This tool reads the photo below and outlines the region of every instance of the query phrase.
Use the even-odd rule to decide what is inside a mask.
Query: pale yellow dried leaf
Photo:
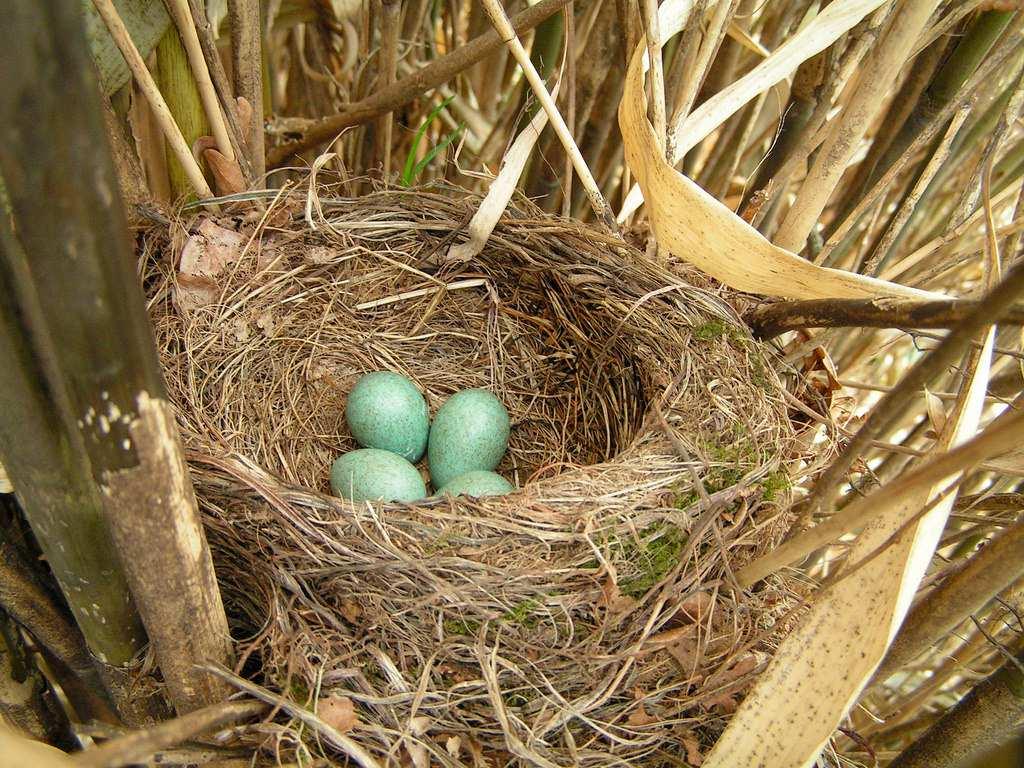
[[[502,159],[500,170],[492,182],[487,194],[471,220],[468,229],[470,237],[468,241],[454,245],[449,249],[446,260],[452,262],[466,262],[481,252],[512,197],[534,147],[548,120],[547,112],[539,108],[535,115],[517,137]],[[559,87],[557,83],[552,92],[552,97],[557,98]]]
[[[886,295],[919,298],[936,298],[935,294],[840,270],[819,267],[786,250],[778,248],[712,196],[672,167],[663,157],[653,128],[647,118],[647,102],[643,80],[644,42],[640,42],[628,69],[619,115],[626,159],[647,200],[648,216],[659,244],[675,255],[685,259],[722,282],[738,290],[788,298],[868,298]],[[671,0],[661,7],[660,16],[666,36],[672,33],[673,13],[678,14],[690,0]],[[827,9],[854,7],[866,14],[877,0],[838,0]],[[796,67],[801,60],[798,52],[788,55],[787,66]],[[825,39],[834,39],[842,25],[832,24]],[[735,102],[726,101],[719,112],[731,114]],[[855,23],[854,16],[848,13],[841,17],[846,25]],[[805,28],[811,31],[826,13],[822,14]],[[700,125],[708,126],[714,121],[702,116]],[[763,66],[784,50],[780,49],[759,66]],[[755,82],[771,85],[767,76]],[[821,50],[812,44],[808,50]]]

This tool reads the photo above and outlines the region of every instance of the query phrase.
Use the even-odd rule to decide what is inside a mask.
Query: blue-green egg
[[[454,478],[437,491],[437,495],[464,496],[478,497],[503,495],[514,490],[514,486],[502,476],[494,472],[485,470],[473,470]]]
[[[413,463],[423,458],[427,443],[429,427],[429,412],[423,396],[410,380],[394,372],[382,371],[367,374],[361,377],[349,395],[345,412],[351,435],[361,446],[391,451]]]
[[[385,501],[412,502],[423,499],[427,496],[426,486],[418,470],[410,462],[393,452],[374,448],[366,448],[352,451],[341,456],[333,463],[331,471],[331,488],[336,495],[354,501]]]
[[[510,431],[510,420],[507,410],[495,396],[483,389],[471,389],[458,392],[446,401],[437,412],[429,434],[428,455],[432,482],[435,488],[442,488],[455,478],[473,470],[492,470],[497,467],[507,449]]]

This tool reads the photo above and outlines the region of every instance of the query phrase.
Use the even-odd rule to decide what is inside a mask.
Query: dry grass
[[[786,468],[798,454],[771,353],[753,340],[726,301],[689,270],[668,271],[614,237],[572,221],[549,218],[524,203],[503,218],[483,253],[471,263],[442,264],[447,244],[474,209],[474,202],[443,191],[380,192],[352,199],[333,198],[321,193],[315,232],[302,219],[300,198],[280,200],[258,224],[240,217],[219,222],[252,237],[215,303],[185,311],[166,232],[151,232],[147,285],[169,391],[176,405],[227,606],[234,622],[242,668],[304,706],[329,693],[354,699],[360,723],[352,735],[381,761],[426,749],[440,764],[472,763],[472,754],[539,765],[671,764],[699,742],[709,743],[760,661],[773,623],[790,604],[782,581],[746,595],[731,587],[730,570],[776,544],[788,523],[779,512]],[[360,373],[383,368],[403,371],[425,391],[432,411],[455,390],[481,385],[497,393],[512,413],[512,440],[503,470],[522,490],[501,498],[436,500],[414,505],[352,505],[324,494],[332,458],[354,446],[342,418],[346,393]],[[420,288],[428,292],[390,304],[383,301]],[[450,738],[458,736],[461,752],[447,753]],[[469,279],[473,287],[443,289]]]

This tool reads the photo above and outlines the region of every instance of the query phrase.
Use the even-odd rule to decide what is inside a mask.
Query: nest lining
[[[261,218],[238,216],[216,222],[245,236],[245,255],[215,278],[216,291],[196,304],[176,269],[180,244],[154,234],[147,278],[153,319],[224,595],[247,670],[268,686],[308,706],[326,694],[348,696],[356,705],[359,723],[351,735],[384,765],[431,757],[437,764],[620,765],[627,761],[673,764],[721,728],[784,597],[777,589],[747,596],[729,587],[729,568],[776,544],[784,528],[772,499],[792,438],[778,380],[763,350],[701,278],[665,269],[606,233],[544,216],[524,202],[502,219],[483,253],[468,264],[446,264],[443,255],[478,203],[441,192],[389,192],[352,199],[324,200],[315,232],[302,216],[301,200],[286,200]],[[346,394],[361,373],[384,368],[403,372],[425,392],[431,412],[459,388],[484,387],[498,395],[513,417],[510,447],[500,471],[522,488],[506,497],[433,501],[414,505],[352,505],[327,495],[329,464],[342,452],[355,448],[342,418]]]

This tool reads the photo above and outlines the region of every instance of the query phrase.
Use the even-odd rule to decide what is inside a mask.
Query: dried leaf
[[[935,434],[940,436],[944,430],[946,422],[946,413],[943,405],[941,399],[925,388],[924,393],[927,414]]]
[[[352,730],[358,723],[358,718],[352,701],[346,696],[329,696],[318,700],[316,712],[320,719],[341,733],[346,733]]]
[[[253,107],[243,96],[236,97],[239,128],[240,133],[244,136],[249,136],[253,115]]]
[[[642,727],[660,722],[660,719],[649,714],[641,704],[634,709],[627,719],[627,723],[635,727]]]
[[[646,45],[641,41],[632,57],[619,110],[619,118],[626,158],[647,200],[648,215],[658,243],[736,290],[793,298],[864,297],[890,295],[935,299],[934,294],[841,270],[819,267],[792,253],[771,244],[761,234],[668,163],[662,153],[653,126],[649,123],[643,73]],[[791,73],[802,61],[828,46],[883,0],[837,0],[826,7],[807,27],[730,88],[728,98],[711,97],[716,104],[694,113],[687,122],[684,144],[697,142],[756,93]],[[690,0],[668,0],[658,11],[664,38],[678,30],[680,12],[689,8]]]
[[[0,493],[12,493],[14,489],[12,484],[2,464],[0,464]]]
[[[705,591],[700,591],[686,598],[680,605],[676,618],[693,623],[701,623],[709,614],[714,606],[714,599],[710,593]]]
[[[738,709],[738,704],[735,696],[731,693],[722,693],[704,701],[704,707],[709,710],[714,709],[726,714],[733,714]]]
[[[637,601],[633,598],[622,594],[614,578],[610,574],[602,587],[602,594],[597,603],[597,607],[605,607],[613,621],[631,611],[636,605]]]
[[[203,151],[202,155],[214,179],[214,189],[218,195],[228,195],[235,194],[245,191],[246,185],[239,164],[235,160],[230,160],[214,147]]]
[[[356,601],[348,600],[343,600],[340,606],[340,613],[345,620],[351,624],[358,625],[363,614],[363,610]]]
[[[456,735],[455,736],[451,736],[446,739],[445,744],[446,750],[451,757],[457,758],[459,754],[461,745],[461,738]]]
[[[518,135],[512,145],[504,154],[499,172],[492,182],[487,194],[469,223],[468,229],[470,236],[469,241],[451,246],[446,257],[446,262],[467,262],[481,252],[515,191],[517,185],[534,147],[548,121],[546,110],[539,109],[530,122]],[[557,98],[560,82],[552,91],[552,98]]]
[[[216,277],[240,258],[245,244],[245,237],[237,232],[219,226],[209,219],[205,219],[199,225],[195,234],[189,237],[182,251],[179,263],[179,271],[184,274]]]
[[[686,762],[691,766],[697,768],[702,765],[704,761],[704,757],[700,747],[700,742],[690,731],[680,737],[686,752]]]
[[[271,310],[267,309],[258,316],[256,320],[256,324],[268,338],[273,338],[276,332],[277,328],[276,322],[273,314]]]

